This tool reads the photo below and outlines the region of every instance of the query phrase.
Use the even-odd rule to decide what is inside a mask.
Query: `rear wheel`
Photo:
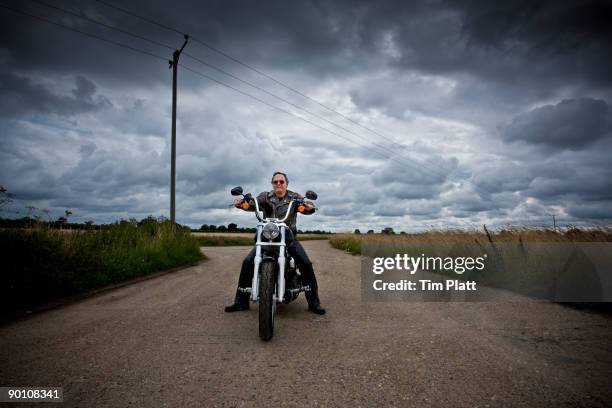
[[[259,335],[262,340],[267,341],[271,339],[273,335],[274,324],[275,306],[276,300],[274,299],[275,283],[275,263],[269,261],[261,263],[260,271],[259,294]]]

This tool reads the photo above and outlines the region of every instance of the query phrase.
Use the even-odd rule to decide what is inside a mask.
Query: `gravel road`
[[[0,327],[0,386],[63,386],[65,399],[62,407],[127,406],[257,407],[261,406],[448,407],[486,407],[609,406],[612,402],[612,318],[549,303],[362,303],[360,297],[360,259],[331,248],[327,241],[308,241],[303,244],[313,260],[319,281],[322,303],[329,313],[322,317],[307,312],[305,299],[280,307],[273,341],[265,343],[258,339],[256,307],[247,312],[225,314],[222,307],[232,299],[241,260],[250,247],[203,248],[210,260],[197,266],[108,292],[80,302],[32,316]]]

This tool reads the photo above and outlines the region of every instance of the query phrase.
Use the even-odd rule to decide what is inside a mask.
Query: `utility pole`
[[[175,215],[175,196],[176,174],[176,120],[177,98],[177,68],[180,54],[188,42],[189,35],[184,35],[185,40],[180,50],[175,50],[173,53],[173,59],[169,61],[170,66],[173,70],[172,109],[172,119],[171,152],[171,182],[170,205],[170,219],[174,228],[176,222]]]
[[[548,214],[552,217],[553,221],[553,229],[556,233],[556,214],[552,213],[553,214]]]

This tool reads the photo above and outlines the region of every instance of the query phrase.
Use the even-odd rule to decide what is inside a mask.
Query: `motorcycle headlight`
[[[266,239],[271,240],[275,239],[279,235],[280,231],[278,226],[274,223],[270,222],[271,223],[268,223],[264,226],[262,234]]]

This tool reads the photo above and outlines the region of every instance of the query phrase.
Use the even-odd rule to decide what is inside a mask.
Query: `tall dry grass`
[[[486,257],[486,267],[482,270],[471,269],[458,272],[439,266],[427,270],[463,280],[472,280],[484,285],[508,290],[531,297],[566,302],[600,302],[609,299],[602,273],[589,257],[594,255],[597,260],[605,253],[609,253],[609,248],[590,244],[612,242],[612,231],[606,228],[572,229],[561,231],[542,229],[511,229],[490,231],[483,227],[483,231],[433,231],[411,234],[390,235],[386,234],[345,234],[332,237],[329,243],[335,248],[368,257],[393,257],[397,254],[409,254],[431,258],[463,262],[467,258]],[[583,252],[581,247],[589,247]]]
[[[435,230],[417,233],[405,234],[341,234],[333,236],[330,240],[330,244],[335,248],[356,254],[361,254],[361,246],[362,242],[386,244],[440,244],[467,243],[486,244],[494,242],[505,243],[536,242],[612,242],[612,229],[600,227],[582,229],[574,228],[563,231],[556,231],[549,229],[540,229],[518,228],[504,229],[495,231],[489,230],[485,227],[481,230]]]

